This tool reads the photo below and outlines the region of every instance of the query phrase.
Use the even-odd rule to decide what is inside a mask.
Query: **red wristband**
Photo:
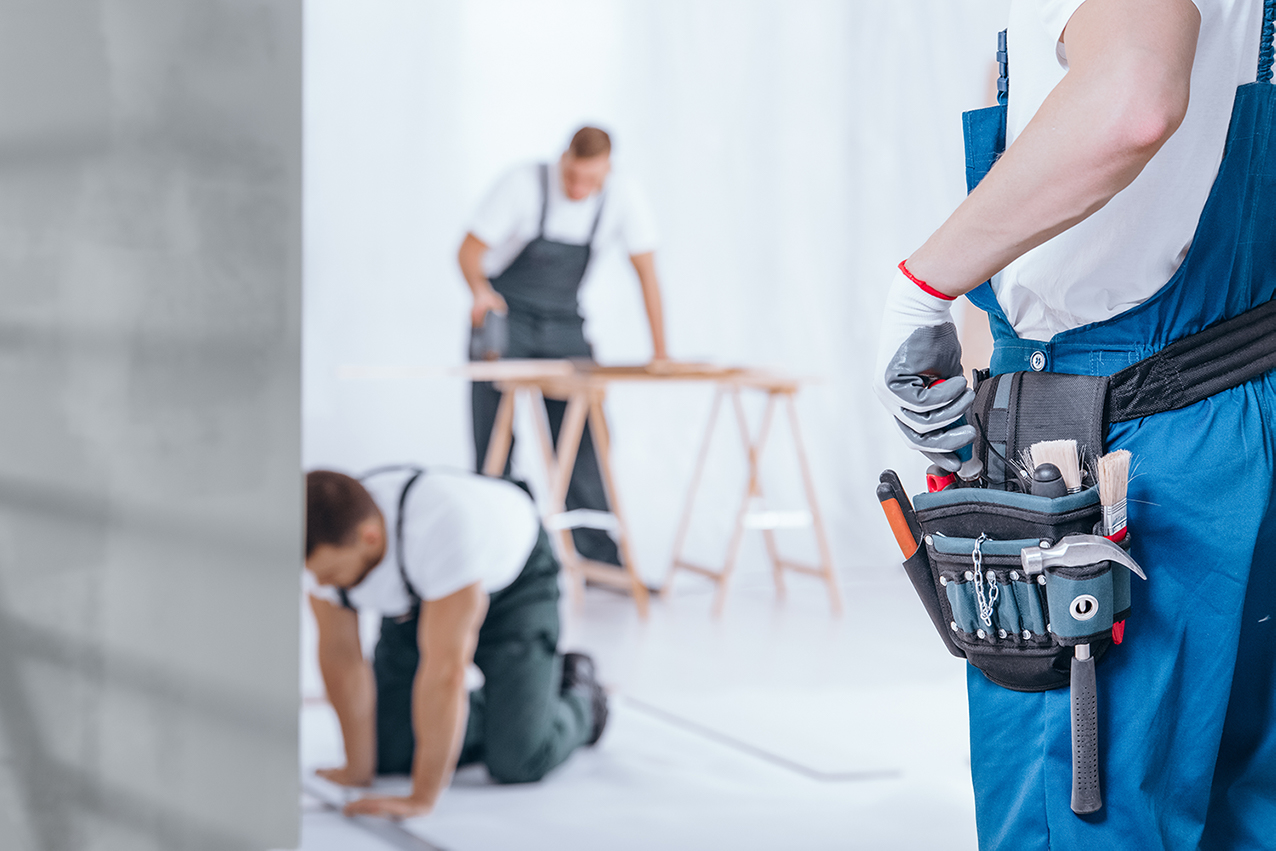
[[[946,301],[954,301],[956,297],[947,295],[931,287],[924,282],[913,275],[905,266],[906,260],[902,260],[898,265],[898,269],[911,281],[928,294]]]

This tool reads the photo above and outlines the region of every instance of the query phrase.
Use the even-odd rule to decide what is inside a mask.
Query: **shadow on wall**
[[[0,330],[0,835],[5,851],[223,851],[297,845],[297,597],[301,558],[300,375],[301,0],[212,0],[194,5],[151,0],[29,0],[7,4],[0,33],[0,255],[5,301]]]

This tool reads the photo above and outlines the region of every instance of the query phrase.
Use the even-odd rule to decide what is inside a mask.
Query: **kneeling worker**
[[[457,765],[482,761],[497,782],[533,782],[564,761],[578,747],[597,742],[607,718],[606,694],[596,682],[592,660],[583,654],[558,655],[558,566],[529,495],[512,482],[478,476],[396,466],[358,479],[324,470],[307,473],[306,565],[307,587],[318,626],[319,663],[328,696],[338,716],[345,743],[346,766],[319,774],[342,785],[367,786],[375,774],[411,773],[413,789],[408,797],[369,797],[348,804],[346,813],[410,818],[430,812]],[[381,631],[371,666],[364,658],[359,638],[357,610],[380,613]],[[484,686],[466,697],[465,672],[472,661],[484,673]]]

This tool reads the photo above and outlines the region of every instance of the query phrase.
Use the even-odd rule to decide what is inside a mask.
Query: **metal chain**
[[[994,605],[999,595],[999,589],[995,581],[990,580],[985,589],[985,581],[982,569],[982,543],[988,539],[986,534],[981,533],[975,544],[972,554],[974,580],[977,601],[978,615],[980,619],[987,627],[991,628]]]

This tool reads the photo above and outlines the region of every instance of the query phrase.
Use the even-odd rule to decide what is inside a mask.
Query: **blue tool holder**
[[[1071,533],[1095,534],[1102,517],[1098,494],[1094,487],[1055,499],[1020,493],[976,488],[952,488],[914,498],[924,543],[906,565],[949,651],[970,661],[998,685],[1021,691],[1040,691],[1066,686],[1075,644],[1090,644],[1093,656],[1100,658],[1112,643],[1113,624],[1124,620],[1130,609],[1130,577],[1126,567],[1108,561],[1064,568],[1047,568],[1041,574],[1027,575],[1020,557],[1025,548],[1055,543]]]

